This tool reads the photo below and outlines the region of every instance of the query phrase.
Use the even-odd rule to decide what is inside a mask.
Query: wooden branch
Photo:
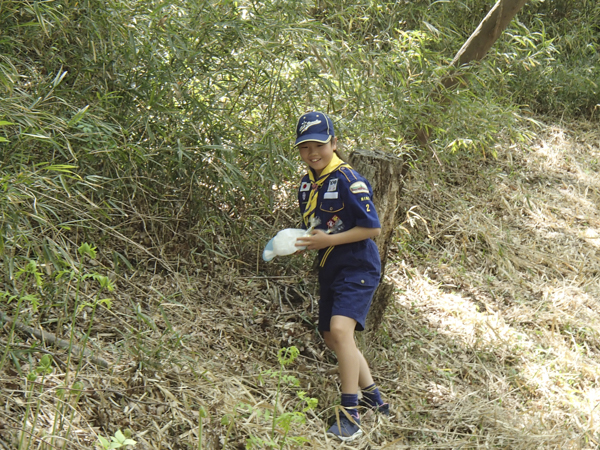
[[[460,86],[464,87],[468,84],[466,78],[457,70],[462,66],[472,61],[481,60],[506,28],[514,17],[528,0],[499,0],[493,7],[458,52],[450,65],[450,74],[441,80],[441,85],[446,89],[452,89]],[[431,130],[434,124],[423,123],[415,125],[415,138],[424,146],[428,144]],[[447,103],[448,99],[443,89],[434,89],[431,94],[437,103],[443,105]]]
[[[90,361],[97,365],[105,368],[109,368],[109,363],[103,359],[95,356],[93,354],[89,349],[82,348],[76,345],[71,345],[69,341],[58,338],[51,333],[33,328],[25,325],[19,322],[16,322],[4,313],[0,312],[0,320],[14,325],[19,330],[30,334],[40,340],[48,342],[55,345],[60,348],[65,349],[69,349],[71,346],[71,351],[74,357],[79,359],[85,357],[90,359]]]
[[[493,45],[518,12],[525,4],[528,0],[499,0],[489,12],[455,56],[451,65],[457,68],[470,62],[481,60]],[[461,84],[466,85],[465,81],[459,77],[453,76],[449,76],[442,80],[443,87],[450,88]]]
[[[457,66],[463,65],[475,60],[481,60],[492,46],[517,13],[525,4],[528,0],[498,0],[494,7],[492,8],[454,58],[452,65]]]

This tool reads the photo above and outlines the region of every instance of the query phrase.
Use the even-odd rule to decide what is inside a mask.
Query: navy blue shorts
[[[366,273],[362,270],[357,272],[346,270],[341,271],[333,280],[325,274],[321,275],[324,271],[319,274],[320,284],[319,319],[318,324],[319,331],[329,331],[332,316],[338,315],[348,317],[356,320],[356,331],[364,331],[366,318],[371,305],[373,295],[380,281],[380,274]]]

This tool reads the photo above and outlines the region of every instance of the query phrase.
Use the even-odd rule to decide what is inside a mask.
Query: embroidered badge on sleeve
[[[349,188],[350,192],[354,194],[369,193],[369,189],[365,183],[361,181],[357,181],[352,184]]]

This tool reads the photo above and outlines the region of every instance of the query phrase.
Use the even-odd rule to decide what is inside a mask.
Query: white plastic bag
[[[307,235],[307,230],[301,229],[296,229],[288,228],[278,232],[277,235],[268,242],[263,252],[263,260],[269,262],[276,256],[280,256],[289,255],[295,253],[296,251],[305,249],[305,247],[299,247],[295,246],[296,240],[298,238]]]

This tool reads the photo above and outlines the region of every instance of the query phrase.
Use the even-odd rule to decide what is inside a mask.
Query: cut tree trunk
[[[380,325],[387,307],[393,295],[393,285],[383,281],[388,254],[394,231],[401,214],[401,195],[407,166],[403,159],[392,154],[381,151],[355,150],[348,158],[349,164],[368,180],[373,189],[373,199],[381,224],[381,233],[375,240],[380,252],[382,280],[374,295],[372,305],[367,318],[366,330],[376,330]]]

